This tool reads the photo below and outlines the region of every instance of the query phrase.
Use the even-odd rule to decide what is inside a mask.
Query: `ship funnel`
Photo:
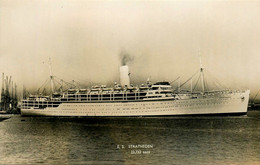
[[[129,70],[127,65],[123,65],[125,66],[121,66],[120,69],[120,83],[122,87],[129,86],[130,86],[130,85]]]

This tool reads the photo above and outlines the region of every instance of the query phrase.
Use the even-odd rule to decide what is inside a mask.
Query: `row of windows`
[[[123,111],[121,112],[127,111],[136,110],[140,109],[138,110],[147,110],[154,109],[152,110],[168,109],[173,110],[173,108],[182,107],[194,107],[194,105],[177,105],[175,106],[171,106],[155,107],[149,107],[137,108],[139,107],[133,108],[118,108],[115,110],[119,111]],[[226,102],[224,103],[220,103],[204,104],[196,104],[195,106],[199,107],[202,106],[219,105],[222,104],[227,104],[230,102]],[[98,109],[99,111],[108,111],[108,112],[112,109],[108,109],[102,108],[104,109]],[[63,110],[69,111],[68,110],[76,111],[76,109],[64,108]],[[92,111],[96,111],[97,109],[88,109],[86,110]],[[84,112],[84,109],[80,109],[83,110]]]
[[[59,113],[64,114],[77,114],[79,113],[88,115],[105,114],[111,114],[109,115],[117,114],[121,114],[132,113],[130,114],[139,113],[143,113],[147,112],[145,113],[150,112],[148,113],[155,112],[171,111],[173,110],[171,109],[156,110],[146,111],[127,111],[129,112],[124,111],[112,112],[114,113],[110,112],[111,113],[105,112],[94,112],[88,111],[90,112],[82,111],[75,111],[72,109],[66,109],[71,111],[52,111],[48,110],[48,113],[52,113],[56,114],[54,113],[58,114],[56,113],[61,114]]]
[[[182,107],[186,107],[203,106],[217,105],[224,104],[228,104],[231,102],[216,102],[214,103],[208,103],[204,104],[206,103],[189,104],[173,105],[164,106],[160,107],[161,106],[151,107],[146,107],[148,106],[142,107],[134,107],[124,108],[120,107],[116,109],[118,110],[128,110],[133,109],[131,110],[136,109],[154,109],[167,108]],[[29,105],[24,105],[23,107],[24,109],[29,107],[43,109],[47,107],[45,107]],[[96,107],[111,107],[109,106],[104,105],[102,106],[98,105],[94,105],[95,108]],[[68,105],[66,106],[64,107],[76,107],[78,106],[72,105]],[[94,107],[92,106],[93,105],[86,107],[89,108]],[[58,107],[58,105],[54,106],[53,107]],[[102,109],[98,109],[101,110],[105,110],[104,108]],[[64,108],[64,110],[67,110],[67,108]],[[78,107],[83,107],[84,106],[80,106]],[[110,109],[105,109],[108,110],[112,110]],[[87,106],[86,104],[85,106]],[[53,106],[49,106],[51,107]]]
[[[183,102],[177,102],[179,103],[174,102],[170,101],[172,102],[165,102],[155,103],[135,104],[124,103],[120,104],[100,104],[92,105],[94,104],[89,105],[85,104],[87,105],[62,105],[64,106],[68,106],[68,107],[70,106],[75,107],[79,106],[80,107],[92,106],[99,107],[107,107],[112,106],[116,107],[131,106],[142,106],[155,105],[162,104],[160,105],[179,104],[185,104],[189,103],[188,104],[194,103],[196,102],[185,101],[187,102],[181,101]],[[197,105],[198,103],[202,103],[203,102],[197,101]],[[210,101],[208,101],[207,100],[208,104],[210,104]],[[224,102],[220,102],[218,103],[222,103]],[[206,100],[205,102],[206,104]],[[212,102],[211,103],[212,105]],[[213,103],[214,105],[214,102]]]

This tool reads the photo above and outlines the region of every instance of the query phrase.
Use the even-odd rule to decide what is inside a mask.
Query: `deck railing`
[[[22,108],[25,109],[35,108],[38,109],[42,109],[46,107],[57,107],[60,103],[65,102],[94,102],[98,101],[102,102],[107,101],[129,101],[142,100],[146,98],[154,98],[154,96],[150,97],[151,96],[146,96],[146,92],[137,92],[135,93],[121,93],[101,94],[68,94],[63,97],[57,98],[52,98],[45,101],[37,101],[36,99],[34,100],[23,100],[22,103]],[[158,95],[157,97],[162,97]]]

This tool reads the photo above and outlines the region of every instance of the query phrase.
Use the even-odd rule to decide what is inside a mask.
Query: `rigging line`
[[[228,88],[217,81],[214,81],[215,84],[218,89],[219,90],[224,89],[228,89]]]
[[[170,82],[170,84],[176,81],[181,77],[179,75],[178,78]]]
[[[43,85],[39,88],[38,87],[37,94],[38,94],[42,91],[40,90],[46,86],[46,85],[50,80],[48,78]]]
[[[56,76],[53,76],[57,79],[59,79],[59,80],[64,82],[65,83],[68,81],[65,81],[62,79]],[[60,84],[60,83],[59,82],[59,84]]]
[[[54,93],[56,88],[56,85],[53,80],[55,79],[52,79],[53,83],[53,89],[52,93]]]
[[[62,80],[65,85],[69,85],[74,86],[74,84],[68,82],[63,80],[64,79],[61,79],[55,76],[57,79]]]
[[[203,78],[204,77],[203,81],[204,79],[203,83],[206,91],[209,90],[208,85],[206,82],[205,76],[203,71],[202,74]]]
[[[182,87],[188,82],[196,75],[200,72],[198,71],[196,71],[192,76],[178,87],[176,87],[173,91],[179,90],[177,89],[180,87]]]
[[[209,91],[210,89],[209,90],[209,86],[207,82],[207,81],[204,80],[204,85],[205,83],[204,87],[205,85],[205,91]]]
[[[211,77],[208,79],[212,79],[213,81],[213,86],[214,84],[217,88],[217,86],[214,80],[214,77],[212,76],[208,73],[207,72],[207,77]],[[208,82],[205,81],[205,85],[207,85],[207,90],[209,90],[209,86],[210,82],[206,81]],[[203,74],[203,76],[206,72],[207,71],[208,72],[206,69]]]
[[[60,78],[56,76],[53,76],[57,79],[59,79],[59,80],[64,82],[65,84],[66,82],[69,83],[63,79]]]
[[[179,86],[182,87],[184,85],[194,77],[199,71],[196,72],[187,80],[182,84]]]
[[[214,86],[214,88],[217,88],[219,90],[219,87],[221,87],[221,85],[220,84],[219,85],[217,81],[216,82],[214,76],[212,76],[210,73],[208,73],[208,71],[206,70],[207,72],[205,72],[205,75],[207,73],[207,77],[209,77],[209,79],[211,79],[212,80],[212,83],[211,82],[208,82],[208,84],[211,83]],[[208,85],[209,86],[209,85]]]
[[[225,84],[221,83],[220,82],[214,75],[213,77],[213,74],[208,70],[206,70],[209,74],[216,82],[216,83],[220,84],[218,85],[224,89],[229,89]],[[223,77],[223,76],[222,75],[222,77]]]
[[[87,81],[87,80],[79,79],[78,77],[81,77],[82,76],[82,74],[78,74],[77,72],[73,72],[72,76],[70,73],[69,76],[72,77],[72,79],[77,80],[77,81],[84,82],[84,83],[89,83],[89,81],[94,84],[92,81],[89,80]],[[65,74],[64,72],[61,72]],[[72,72],[71,73],[72,73]],[[66,74],[67,74],[67,73]],[[76,76],[75,76],[76,75]]]
[[[65,81],[64,80],[59,78],[55,76],[56,78],[63,81],[63,83],[71,85],[75,87],[77,86],[72,83]],[[79,85],[81,84],[79,82],[74,80],[74,82],[78,84]],[[60,83],[59,82],[59,84],[60,84]]]
[[[44,87],[47,82],[48,82],[49,78],[45,80],[45,81],[42,85],[42,86],[37,89],[39,90],[43,87]]]
[[[50,79],[47,79],[47,80],[43,86],[40,88],[44,87],[45,88],[46,87],[49,82],[50,84]],[[39,88],[37,92],[40,92],[41,89]]]
[[[54,82],[58,83],[61,87],[62,84],[60,82],[54,79]]]
[[[213,85],[218,89],[216,90],[219,90],[219,86],[217,85],[215,81],[213,81]]]
[[[211,77],[212,77],[213,81],[217,83],[222,89],[228,89],[228,87],[224,85],[224,84],[219,82],[219,81],[216,77],[212,76],[212,74],[210,71],[206,70],[209,74],[207,74]]]
[[[201,74],[200,74],[198,79],[197,80],[197,81],[193,89],[194,92],[200,79]]]

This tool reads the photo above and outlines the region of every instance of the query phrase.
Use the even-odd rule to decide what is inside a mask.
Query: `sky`
[[[75,80],[86,86],[97,84],[111,84],[115,81],[119,81],[119,68],[121,64],[122,54],[128,54],[131,58],[128,63],[131,74],[131,83],[137,84],[144,83],[149,76],[152,82],[165,80],[171,82],[180,76],[182,83],[200,69],[200,57],[205,71],[204,76],[208,82],[217,80],[230,88],[241,89],[250,89],[253,97],[260,89],[260,2],[254,1],[144,1],[96,1],[74,0],[44,0],[40,1],[28,0],[0,0],[0,71],[12,76],[20,91],[23,85],[28,89],[37,89],[50,77],[48,61],[51,57],[51,64],[54,75],[67,81]]]

